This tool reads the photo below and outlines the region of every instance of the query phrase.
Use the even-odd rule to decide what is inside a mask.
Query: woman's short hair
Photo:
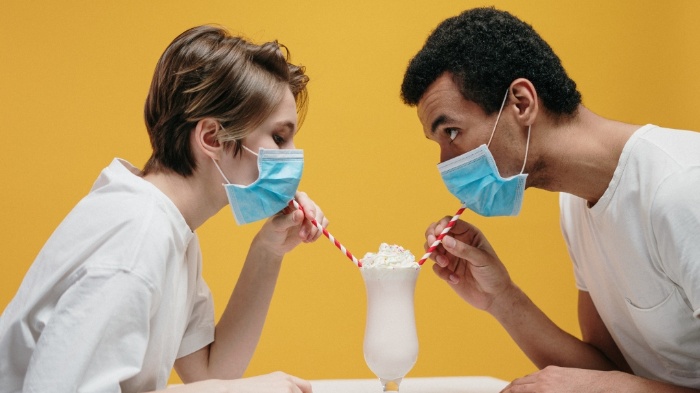
[[[163,53],[157,64],[144,109],[145,121],[152,147],[152,154],[143,170],[143,174],[166,170],[170,170],[184,176],[190,176],[197,167],[190,146],[190,134],[200,120],[210,117],[216,119],[222,126],[216,138],[228,149],[233,148],[235,155],[241,152],[241,139],[250,133],[268,117],[281,101],[287,89],[291,90],[297,104],[297,112],[301,124],[306,110],[308,78],[303,67],[290,64],[288,49],[275,41],[257,45],[241,37],[233,36],[222,27],[207,25],[192,28],[177,36]]]

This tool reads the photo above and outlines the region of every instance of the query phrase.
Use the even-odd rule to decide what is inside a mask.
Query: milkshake
[[[399,246],[382,243],[377,253],[367,253],[362,260],[361,272],[365,283],[367,296],[367,318],[363,349],[366,363],[373,372],[380,378],[384,391],[397,390],[401,380],[416,363],[418,352],[418,344],[414,313],[414,290],[420,267],[411,252]]]

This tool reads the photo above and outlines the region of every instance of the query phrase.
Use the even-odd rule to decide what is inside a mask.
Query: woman
[[[200,26],[181,33],[167,48],[158,62],[145,106],[145,117],[153,152],[142,172],[119,158],[102,171],[89,194],[66,217],[42,249],[15,296],[0,318],[0,391],[75,392],[143,392],[165,388],[172,366],[186,384],[167,391],[220,391],[311,392],[309,382],[281,373],[240,380],[257,344],[284,255],[301,242],[313,242],[322,234],[309,221],[314,218],[325,227],[328,222],[317,205],[297,189],[303,163],[302,151],[294,149],[293,139],[297,129],[298,113],[304,114],[307,80],[303,68],[290,64],[277,43],[253,44],[218,27]],[[239,225],[268,218],[250,245],[245,264],[223,316],[215,327],[212,296],[201,276],[201,254],[195,230],[229,202]],[[305,211],[285,208],[294,197]]]

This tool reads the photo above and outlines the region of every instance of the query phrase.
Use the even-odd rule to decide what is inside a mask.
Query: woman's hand
[[[230,381],[225,381],[230,392],[241,393],[311,393],[312,389],[311,384],[307,381],[301,379],[281,372],[276,372],[270,374]]]
[[[299,378],[280,372],[273,373],[254,377],[231,380],[208,380],[172,387],[162,391],[175,393],[204,392],[241,393],[312,393],[312,388],[309,382]]]
[[[488,310],[495,298],[514,286],[505,267],[499,259],[491,246],[478,228],[459,219],[450,231],[432,254],[430,258],[436,262],[433,266],[433,270],[437,275],[448,283],[457,294],[473,306],[483,310]],[[426,241],[424,246],[426,251],[450,221],[451,217],[446,217],[438,222],[430,225],[425,233]]]
[[[262,242],[269,251],[281,257],[302,242],[308,243],[317,240],[323,233],[310,220],[315,219],[323,228],[327,227],[328,221],[319,206],[310,199],[306,193],[302,192],[297,192],[295,197],[296,201],[300,204],[304,211],[298,210],[288,207],[269,219],[263,226],[258,235],[258,240]]]

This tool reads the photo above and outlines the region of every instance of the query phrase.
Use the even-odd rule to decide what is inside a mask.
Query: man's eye
[[[284,144],[285,140],[280,136],[275,134],[274,136],[273,134],[273,140],[277,145],[281,145]]]
[[[457,136],[459,133],[460,132],[456,129],[452,128],[447,128],[446,130],[445,128],[445,133],[449,136],[450,140],[450,141],[454,141],[454,140]]]

